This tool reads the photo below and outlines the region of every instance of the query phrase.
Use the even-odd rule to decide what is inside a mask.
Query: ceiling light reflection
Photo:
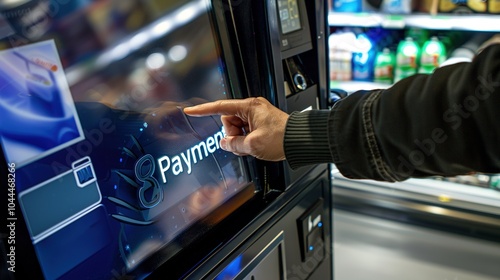
[[[149,55],[146,60],[146,66],[148,69],[155,70],[162,68],[165,64],[165,62],[166,60],[164,55],[160,53],[153,53]]]
[[[186,57],[188,52],[187,51],[186,47],[182,45],[178,45],[174,46],[169,50],[168,55],[169,59],[170,59],[175,62],[178,62],[182,60]]]

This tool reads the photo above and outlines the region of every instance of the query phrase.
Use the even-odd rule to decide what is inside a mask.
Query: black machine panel
[[[261,226],[244,241],[235,246],[230,254],[218,264],[211,267],[208,274],[199,273],[192,275],[192,279],[253,279],[278,279],[332,279],[332,251],[330,209],[330,189],[328,172],[322,167],[317,167],[296,183],[304,190],[299,193],[288,192],[283,195],[288,199],[286,205],[277,201],[271,204],[268,210],[275,211],[276,218]],[[307,248],[303,245],[307,243]]]

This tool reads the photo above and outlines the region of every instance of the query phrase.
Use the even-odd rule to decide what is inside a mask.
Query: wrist
[[[312,164],[327,163],[332,162],[332,158],[329,146],[328,127],[328,123],[330,112],[329,110],[312,110],[301,112],[295,112],[290,115],[287,122],[285,132],[283,143],[283,147],[286,159],[292,168],[295,169],[301,166]]]

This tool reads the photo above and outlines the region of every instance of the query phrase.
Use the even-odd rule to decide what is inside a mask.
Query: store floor
[[[334,280],[341,280],[500,280],[500,244],[404,224],[338,210],[333,210],[333,244]]]

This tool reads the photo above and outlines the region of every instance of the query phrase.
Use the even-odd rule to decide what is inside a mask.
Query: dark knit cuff
[[[302,166],[313,164],[328,163],[332,163],[332,158],[329,147],[328,128],[329,110],[310,110],[312,111],[296,112],[292,113],[289,117],[286,128],[284,140],[284,149],[286,158],[291,168],[296,169]]]

